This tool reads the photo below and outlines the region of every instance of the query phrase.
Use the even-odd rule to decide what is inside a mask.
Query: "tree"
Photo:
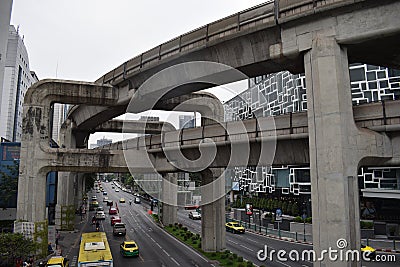
[[[83,176],[85,180],[85,188],[86,186],[85,190],[88,191],[92,188],[94,187],[94,185],[96,178],[96,174],[92,173],[85,173]]]
[[[299,214],[299,210],[298,206],[296,202],[294,202],[291,208],[292,217],[293,216],[295,216]]]
[[[3,255],[3,259],[5,259],[9,264],[13,264],[18,258],[25,259],[30,256],[34,255],[38,248],[38,244],[32,240],[25,237],[20,233],[0,233],[0,255]]]
[[[6,170],[1,172],[0,173],[0,193],[2,197],[2,201],[0,201],[0,204],[2,208],[6,208],[8,206],[8,202],[14,197],[16,196],[18,188],[19,163],[19,161],[18,160],[14,160],[14,164],[6,166]]]

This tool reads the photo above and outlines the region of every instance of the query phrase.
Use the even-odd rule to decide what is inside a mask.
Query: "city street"
[[[119,210],[119,214],[125,224],[127,229],[127,233],[126,237],[112,236],[112,228],[110,224],[110,216],[104,202],[103,206],[106,210],[106,218],[101,224],[101,231],[106,232],[113,256],[115,266],[120,266],[128,264],[133,264],[136,266],[212,266],[212,263],[192,249],[181,243],[157,226],[147,212],[150,207],[148,202],[142,200],[142,204],[135,204],[129,205],[129,200],[133,199],[133,195],[124,191],[116,192],[111,187],[113,183],[102,183],[103,187],[107,193],[108,198],[117,203]],[[295,250],[299,252],[312,249],[312,246],[303,244],[274,239],[249,232],[243,234],[235,234],[228,232],[226,233],[227,249],[252,262],[259,266],[313,266],[312,262],[308,261],[281,261],[276,259],[276,253],[273,262],[267,260],[263,262],[257,259],[257,252],[262,249],[267,245],[269,250],[283,250],[288,251]],[[119,252],[119,245],[124,239],[136,241],[140,249],[140,256],[135,258],[128,258],[122,257]],[[188,210],[178,209],[178,221],[189,228],[188,229],[195,233],[200,233],[201,229],[201,220],[193,220],[188,218]],[[398,266],[395,262],[369,263],[363,262],[362,266],[370,267],[391,266]],[[84,231],[95,231],[94,226],[91,225],[90,220],[94,213],[91,211],[85,223]],[[70,259],[77,258],[79,246],[77,244],[68,255]],[[96,195],[101,205],[104,196],[100,192],[94,195]],[[121,197],[125,198],[126,203],[118,203]],[[71,260],[71,267],[77,266],[76,261]],[[400,261],[400,255],[396,254],[396,263]],[[379,253],[379,255],[393,255],[386,253]]]
[[[101,222],[100,231],[106,232],[108,240],[114,260],[114,266],[210,266],[212,265],[206,259],[193,250],[178,242],[172,237],[157,226],[143,208],[142,204],[135,204],[129,205],[129,200],[133,196],[125,192],[115,192],[111,187],[111,183],[103,183],[104,190],[108,192],[107,196],[117,204],[119,209],[119,215],[122,219],[122,222],[126,224],[127,234],[125,237],[121,236],[113,236],[110,221],[110,216],[107,209],[106,204],[102,202],[104,196],[100,193],[95,194],[100,204],[104,207],[106,215],[106,219]],[[119,246],[123,240],[133,240],[138,244],[140,252],[138,257],[128,258],[121,255],[119,251]],[[92,210],[88,215],[83,232],[95,231],[95,227],[90,223],[94,213]],[[68,256],[71,260],[71,267],[78,266],[72,259],[79,255],[79,246],[77,245],[71,251]],[[121,197],[126,198],[126,203],[118,203]]]

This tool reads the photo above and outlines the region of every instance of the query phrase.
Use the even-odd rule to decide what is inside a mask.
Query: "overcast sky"
[[[88,81],[93,81],[124,62],[160,44],[201,26],[237,12],[264,2],[259,0],[167,0],[148,1],[126,0],[14,0],[11,19],[11,24],[19,27],[19,34],[24,37],[24,42],[29,55],[30,69],[36,72],[39,79],[54,78]]]
[[[40,79],[47,78],[57,78],[89,81],[93,81],[112,69],[133,57],[175,37],[211,22],[263,2],[258,0],[167,0],[150,1],[124,0],[14,0],[11,20],[11,24],[19,27],[20,35],[24,35],[24,42],[28,50],[31,70],[35,71]]]

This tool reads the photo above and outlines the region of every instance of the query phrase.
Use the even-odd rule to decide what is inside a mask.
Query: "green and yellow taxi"
[[[94,211],[95,209],[99,207],[99,203],[96,199],[96,201],[93,201],[89,203],[89,209],[90,211]]]
[[[48,267],[68,267],[69,265],[69,261],[68,259],[61,256],[52,256],[47,262],[45,266]]]
[[[131,241],[124,241],[120,246],[120,252],[122,255],[123,256],[138,256],[139,254],[139,248],[136,243],[137,242]]]
[[[226,228],[226,230],[231,232],[234,233],[243,233],[245,232],[245,228],[240,224],[237,222],[229,222],[225,224]]]
[[[362,244],[361,247],[361,251],[366,257],[370,259],[374,259],[376,255],[376,250],[373,248],[369,246],[365,245]]]

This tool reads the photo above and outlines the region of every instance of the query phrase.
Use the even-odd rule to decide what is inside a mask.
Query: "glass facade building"
[[[249,88],[228,101],[224,103],[225,117],[226,121],[244,120],[264,116],[274,116],[282,114],[307,111],[306,83],[304,74],[292,74],[287,71],[276,73],[249,79]],[[286,195],[311,195],[311,187],[309,166],[263,166],[261,167],[236,167],[227,171],[227,175],[232,179],[232,184],[239,185],[239,191],[259,193]],[[378,101],[400,99],[400,71],[366,64],[353,64],[349,66],[353,106]],[[360,168],[359,173],[360,188],[391,189],[400,190],[400,168],[376,168]]]

